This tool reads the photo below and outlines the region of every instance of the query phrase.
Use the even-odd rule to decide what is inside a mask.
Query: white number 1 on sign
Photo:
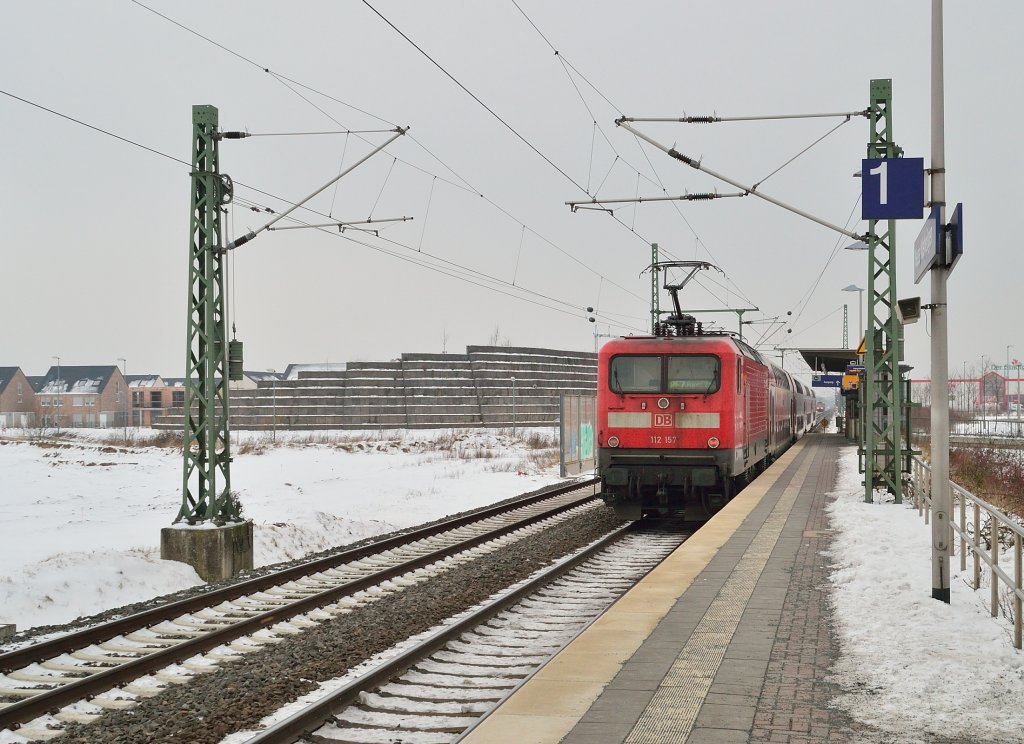
[[[868,171],[869,175],[880,175],[879,200],[879,205],[887,205],[887,163],[883,161],[873,168]]]

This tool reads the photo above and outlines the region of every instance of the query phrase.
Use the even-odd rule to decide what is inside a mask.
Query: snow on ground
[[[951,604],[931,599],[931,528],[910,504],[895,505],[890,497],[865,504],[855,450],[843,454],[833,502],[829,508],[835,535],[830,557],[836,569],[833,575],[833,597],[842,652],[834,677],[846,691],[835,703],[857,719],[893,734],[899,742],[917,741],[913,736],[932,733],[948,737],[991,737],[1002,742],[1024,742],[1024,655],[1012,647],[1012,624],[1004,618],[991,618],[988,610],[989,588],[974,592],[969,585],[970,573],[960,574],[958,557],[951,564]]]
[[[834,678],[845,691],[834,704],[906,744],[930,733],[951,737],[991,737],[1003,742],[1024,741],[1024,656],[1012,648],[1010,622],[988,616],[988,589],[972,592],[954,559],[950,605],[931,600],[930,528],[909,504],[863,503],[855,451],[843,454],[831,512],[835,538],[828,558],[835,566],[832,592],[842,650]],[[59,622],[201,583],[192,568],[159,559],[159,530],[174,518],[180,503],[181,458],[174,449],[111,446],[118,432],[78,432],[58,448],[0,439],[0,622],[16,622],[20,628]],[[557,466],[539,467],[524,439],[486,430],[323,434],[280,433],[274,447],[265,434],[241,433],[232,475],[247,515],[256,521],[257,563],[263,565],[481,506],[557,481]]]
[[[112,444],[124,434],[118,430],[76,430],[55,446],[42,442],[0,440],[0,622],[15,623],[20,629],[66,621],[202,583],[192,567],[159,559],[160,529],[173,521],[181,504],[182,459],[179,450],[145,446],[119,447]],[[519,437],[489,430],[392,432],[280,433],[273,445],[269,434],[241,432],[235,444],[231,486],[239,493],[245,516],[254,520],[255,565],[271,564],[493,503],[558,481],[557,450],[550,466],[552,450],[532,449],[527,443],[552,434],[552,429],[519,431]],[[549,458],[538,465],[537,453]]]

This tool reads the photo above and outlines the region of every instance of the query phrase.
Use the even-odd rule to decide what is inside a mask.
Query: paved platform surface
[[[838,691],[828,678],[839,649],[832,628],[826,556],[830,532],[825,507],[834,485],[837,460],[843,448],[853,446],[837,434],[815,434],[802,439],[654,571],[460,741],[466,744],[513,742],[520,744],[671,744],[810,743],[859,744],[897,741],[850,720],[828,704]]]

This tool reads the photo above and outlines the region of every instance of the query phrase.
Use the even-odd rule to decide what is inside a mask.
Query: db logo
[[[675,414],[661,413],[654,413],[654,427],[672,427],[674,423],[673,420]]]

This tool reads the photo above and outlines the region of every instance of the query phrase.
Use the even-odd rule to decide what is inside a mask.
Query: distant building
[[[155,374],[145,375],[127,375],[128,388],[131,392],[132,412],[131,424],[135,426],[152,426],[153,421],[158,417],[164,414],[173,402],[173,395],[175,388],[166,381],[162,376]],[[184,398],[182,388],[181,393],[182,406]]]
[[[115,365],[93,366],[59,365],[50,367],[41,386],[35,394],[39,421],[43,427],[108,427],[125,425],[131,414],[131,402],[127,383],[119,368]]]
[[[299,379],[299,372],[315,372],[313,371],[326,372],[330,371],[339,372],[345,371],[348,363],[342,362],[334,363],[324,362],[322,363],[294,363],[288,364],[282,377],[286,380],[295,380]]]
[[[230,390],[255,390],[260,382],[270,383],[284,379],[283,375],[279,373],[267,371],[242,371],[243,379],[230,381]]]
[[[35,392],[30,380],[19,367],[0,367],[0,427],[30,428],[34,426],[36,417]]]

